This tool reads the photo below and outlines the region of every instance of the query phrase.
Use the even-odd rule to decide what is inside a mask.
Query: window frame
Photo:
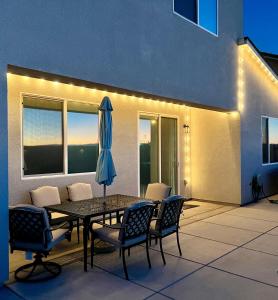
[[[217,28],[216,33],[213,32],[200,25],[199,22],[200,17],[199,16],[199,0],[195,0],[197,1],[197,23],[194,22],[175,11],[175,1],[177,0],[173,0],[172,3],[172,5],[173,13],[178,16],[194,25],[203,30],[216,37],[219,37],[219,0],[216,0],[216,26]]]
[[[261,115],[261,122],[260,126],[261,132],[261,140],[260,138],[261,146],[261,165],[263,166],[267,166],[278,165],[278,161],[276,162],[270,162],[270,151],[269,134],[269,121],[270,119],[274,119],[278,120],[278,118],[274,117],[272,117],[265,115]],[[262,121],[263,119],[267,119],[268,121],[268,163],[263,163],[263,153],[262,148],[263,142],[262,125]]]
[[[67,106],[68,102],[72,102],[79,103],[94,105],[98,107],[100,103],[72,99],[57,97],[48,96],[29,93],[21,93],[20,98],[20,121],[21,131],[20,142],[21,164],[21,180],[37,179],[44,178],[53,178],[64,177],[71,176],[69,177],[76,176],[93,175],[97,172],[68,173],[68,147],[67,124],[68,126],[67,119]],[[24,152],[23,139],[24,131],[23,133],[24,128],[23,124],[24,120],[23,118],[24,112],[24,104],[23,106],[24,97],[31,97],[41,99],[48,101],[56,101],[62,103],[63,110],[62,113],[62,131],[63,137],[62,135],[63,143],[63,172],[61,173],[34,174],[30,175],[24,175]],[[97,112],[98,118],[98,126],[100,121],[100,111]],[[99,151],[100,153],[100,146]]]

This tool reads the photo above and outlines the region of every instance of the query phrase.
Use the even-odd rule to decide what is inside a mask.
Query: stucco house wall
[[[264,185],[264,191],[266,195],[272,195],[278,193],[278,164],[263,165],[262,160],[262,143],[261,116],[278,117],[278,86],[266,74],[255,59],[246,51],[241,51],[241,56],[243,60],[244,80],[244,106],[241,112],[241,163],[242,185],[242,205],[252,201],[252,197],[250,184],[253,175],[260,174]]]
[[[185,142],[183,125],[186,117],[191,112],[185,106],[138,99],[118,94],[94,90],[50,81],[10,74],[8,77],[8,96],[9,108],[8,112],[9,140],[9,204],[13,205],[21,203],[30,203],[29,191],[43,185],[51,185],[59,187],[60,195],[62,200],[68,199],[66,186],[75,182],[86,182],[92,184],[94,196],[99,196],[103,194],[103,188],[95,182],[95,173],[85,174],[54,175],[44,176],[23,176],[22,169],[22,95],[36,95],[49,98],[82,102],[87,103],[93,103],[99,105],[104,96],[109,96],[114,109],[113,114],[113,139],[112,152],[117,173],[117,176],[112,186],[107,188],[108,194],[123,193],[137,196],[139,192],[138,180],[139,168],[138,133],[139,119],[139,115],[149,113],[177,118],[179,153],[178,159],[179,165],[179,192],[191,198],[189,186],[185,191],[184,178]],[[190,121],[186,123],[190,125]]]
[[[208,200],[213,201],[231,203],[241,205],[241,173],[240,162],[241,158],[240,147],[240,116],[238,112],[228,113],[224,113],[200,109],[192,108],[191,113],[191,156],[192,198],[197,199]]]
[[[60,0],[53,1],[35,0],[2,0],[0,14],[0,174],[1,180],[0,223],[1,233],[0,245],[2,256],[0,268],[0,283],[8,277],[8,261],[7,257],[8,247],[8,144],[7,107],[7,82],[6,73],[8,64],[24,67],[110,85],[188,101],[193,103],[216,107],[220,109],[234,110],[236,107],[237,39],[242,36],[242,0],[219,0],[219,37],[216,37],[175,15],[172,10],[172,0],[143,0],[139,1],[129,0],[82,0],[78,1]]]

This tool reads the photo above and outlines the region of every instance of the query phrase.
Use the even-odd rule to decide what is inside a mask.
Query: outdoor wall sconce
[[[185,129],[185,133],[190,133],[190,126],[188,124],[184,124],[183,127]]]

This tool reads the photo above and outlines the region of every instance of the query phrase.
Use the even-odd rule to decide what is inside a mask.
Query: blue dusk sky
[[[261,51],[278,54],[278,0],[244,0],[244,30],[245,36],[249,37]]]

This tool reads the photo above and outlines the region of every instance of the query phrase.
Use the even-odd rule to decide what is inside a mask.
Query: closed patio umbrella
[[[103,99],[99,109],[101,113],[100,126],[99,135],[101,150],[98,160],[97,164],[96,173],[96,179],[95,177],[96,182],[104,186],[104,198],[106,195],[106,186],[112,185],[116,173],[111,152],[112,140],[112,116],[111,112],[113,111],[112,105],[110,99],[106,95]]]

